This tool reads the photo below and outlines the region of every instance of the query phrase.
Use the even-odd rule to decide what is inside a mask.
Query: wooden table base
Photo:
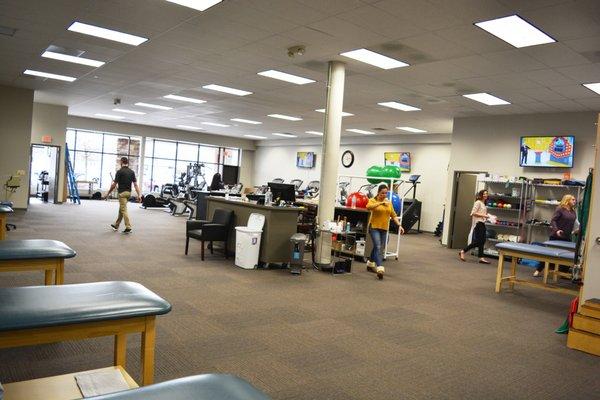
[[[0,240],[5,240],[6,238],[6,226],[7,220],[6,213],[0,213]]]
[[[45,273],[45,285],[62,285],[64,282],[64,259],[51,258],[49,259],[33,259],[11,260],[4,260],[0,261],[0,271],[30,271],[43,270]]]
[[[510,289],[513,289],[515,284],[519,284],[570,295],[578,295],[579,291],[574,289],[569,289],[548,285],[548,277],[551,272],[556,283],[558,276],[564,274],[559,272],[559,266],[562,265],[573,267],[573,261],[560,258],[556,258],[536,255],[532,254],[501,250],[499,253],[495,290],[496,294],[500,292],[504,282],[508,282]],[[536,260],[544,263],[544,272],[542,282],[535,282],[518,279],[516,276],[517,258],[524,258]],[[503,276],[504,264],[504,260],[506,256],[511,256],[510,276]],[[554,270],[550,272],[550,264],[554,264]]]
[[[0,332],[0,348],[7,348],[52,343],[70,340],[79,340],[104,336],[115,336],[114,351],[114,364],[126,369],[126,344],[127,334],[134,333],[141,333],[141,347],[142,385],[147,385],[153,383],[154,375],[155,329],[155,316],[149,316],[105,321],[54,326],[44,328],[26,329]]]

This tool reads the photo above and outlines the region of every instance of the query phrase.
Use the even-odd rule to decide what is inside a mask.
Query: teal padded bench
[[[114,364],[126,368],[126,345],[127,335],[131,333],[141,333],[142,385],[151,384],[153,380],[155,337],[155,316],[166,314],[171,310],[171,304],[140,284],[132,282],[115,281],[53,286],[40,286],[0,288],[0,348],[5,348],[52,343],[68,340],[77,340],[105,336],[115,336],[114,351]]]
[[[576,247],[576,243],[575,242],[556,240],[550,240],[543,242],[544,246],[562,249],[564,250],[575,251]]]
[[[499,294],[503,282],[508,280],[510,289],[513,289],[515,283],[551,290],[570,295],[574,294],[578,295],[578,291],[565,288],[548,285],[548,277],[550,264],[554,264],[554,280],[556,283],[559,272],[559,265],[573,267],[575,255],[574,252],[562,249],[523,243],[504,242],[496,244],[499,256],[495,291]],[[536,260],[544,263],[544,273],[542,283],[538,283],[524,280],[517,279],[516,272],[517,258],[524,258]],[[511,276],[503,277],[504,258],[508,256],[511,257]]]
[[[92,400],[270,400],[270,397],[258,390],[244,380],[231,375],[213,374],[207,374],[177,379],[148,386],[107,395],[92,397],[88,399]]]
[[[8,226],[6,222],[7,220],[7,214],[13,213],[14,211],[10,205],[1,202],[0,207],[0,241],[5,240],[6,238],[6,231],[8,228]]]
[[[76,252],[68,246],[62,242],[53,240],[33,239],[26,239],[22,240],[8,240],[0,241],[0,271],[20,271],[45,270],[45,284],[50,286],[53,282],[56,286],[64,283],[64,260],[68,258],[72,258],[76,256]]]

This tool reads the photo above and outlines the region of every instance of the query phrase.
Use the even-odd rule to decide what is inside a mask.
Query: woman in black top
[[[215,173],[213,176],[211,183],[209,187],[210,190],[219,190],[224,189],[224,184],[220,173]]]
[[[576,198],[572,195],[568,194],[563,197],[552,218],[551,223],[551,231],[549,236],[549,240],[571,241],[577,217],[575,209],[576,203]],[[544,268],[544,265],[540,264],[534,273],[535,278],[540,275]]]

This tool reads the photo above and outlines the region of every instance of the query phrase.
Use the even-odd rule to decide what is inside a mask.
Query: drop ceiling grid
[[[226,121],[243,111],[243,118],[263,120],[264,126],[235,126],[238,132],[283,129],[301,131],[310,129],[324,117],[313,110],[324,104],[325,60],[340,59],[338,52],[362,46],[387,49],[388,53],[407,54],[411,67],[385,72],[347,59],[346,106],[357,115],[344,119],[344,124],[367,128],[377,126],[392,130],[401,122],[433,126],[445,125],[431,121],[473,111],[479,113],[534,112],[550,109],[549,101],[557,111],[589,108],[595,95],[579,85],[583,78],[600,80],[600,69],[589,60],[590,53],[600,49],[589,37],[600,34],[599,23],[587,14],[596,7],[587,2],[533,2],[528,6],[500,0],[460,0],[449,9],[444,1],[433,0],[416,2],[405,0],[364,1],[352,0],[250,0],[243,2],[228,1],[201,14],[160,0],[152,0],[152,7],[136,10],[145,0],[93,2],[64,0],[52,9],[52,23],[44,39],[55,38],[46,44],[34,31],[23,37],[18,46],[8,45],[0,38],[0,54],[14,55],[16,59],[0,67],[0,79],[16,75],[10,83],[39,89],[36,98],[70,103],[70,113],[87,116],[112,110],[112,96],[122,96],[129,105],[140,100],[173,106],[170,112],[148,111],[147,116],[127,116],[129,121],[143,123],[154,121],[171,125],[180,120]],[[560,41],[556,44],[517,50],[472,25],[473,21],[511,13],[518,9]],[[118,26],[151,37],[148,43],[136,48],[66,32],[64,22],[80,16]],[[54,41],[60,46],[86,49],[87,55],[114,61],[102,68],[92,71],[51,61],[39,61],[38,53]],[[29,65],[47,66],[52,72],[69,71],[82,78],[70,85],[19,77],[20,70]],[[493,90],[506,96],[514,105],[503,109],[480,106],[459,95],[471,90]],[[301,87],[257,76],[256,71],[273,68],[315,79],[318,83]],[[255,95],[240,98],[202,90],[201,85],[215,82],[254,91]],[[161,97],[166,94],[191,91],[210,103],[183,107]],[[375,101],[388,99],[415,103],[424,109],[418,113],[406,113],[377,106]],[[6,22],[28,19],[22,14],[39,1],[11,1],[11,15]],[[284,49],[295,44],[307,44],[307,55],[293,59],[288,58]],[[303,116],[306,120],[296,123],[275,120],[264,116],[273,112]],[[571,18],[556,18],[556,12],[581,18],[581,27]],[[161,22],[148,27],[147,21],[157,19]],[[42,16],[38,14],[29,18],[39,21]],[[361,110],[370,110],[369,115],[362,115]],[[154,81],[156,87],[144,87]]]

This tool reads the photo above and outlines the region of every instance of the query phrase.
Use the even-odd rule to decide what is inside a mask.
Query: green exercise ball
[[[388,165],[383,168],[383,176],[388,178],[399,179],[401,175],[400,169],[398,166]]]
[[[382,181],[383,172],[383,168],[379,166],[374,165],[367,169],[366,175],[368,178],[368,182],[372,184],[376,184]]]

